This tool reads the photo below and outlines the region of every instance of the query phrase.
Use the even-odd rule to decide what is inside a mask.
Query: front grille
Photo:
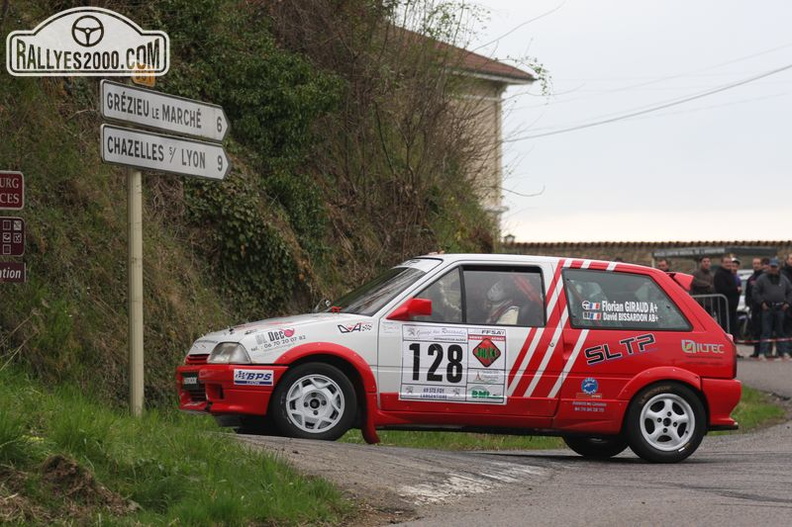
[[[185,360],[185,364],[190,365],[195,365],[206,364],[208,360],[209,354],[192,354],[187,356]]]
[[[202,385],[200,382],[199,384],[188,387],[183,386],[184,391],[185,391],[189,394],[190,398],[193,402],[202,402],[206,401],[206,395],[203,383]]]

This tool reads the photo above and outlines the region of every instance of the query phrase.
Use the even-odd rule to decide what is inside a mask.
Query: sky
[[[473,23],[469,50],[521,67],[537,61],[550,73],[549,95],[543,95],[540,85],[510,87],[504,95],[504,204],[509,210],[503,214],[502,233],[514,235],[517,242],[590,241],[743,241],[792,239],[792,146],[792,3],[787,0],[472,0],[484,19]]]

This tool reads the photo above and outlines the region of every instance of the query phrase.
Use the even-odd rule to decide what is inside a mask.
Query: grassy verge
[[[748,387],[744,385],[741,400],[732,415],[738,422],[740,426],[740,432],[749,431],[761,427],[777,423],[784,419],[786,413],[784,408],[773,402],[767,394]]]
[[[148,412],[141,420],[92,402],[70,389],[41,390],[18,374],[0,370],[0,400],[4,401],[0,418],[0,523],[35,525],[69,524],[82,525],[326,525],[342,523],[354,511],[333,486],[320,479],[304,477],[272,456],[247,450],[221,433],[212,421],[192,416]]]
[[[249,451],[220,432],[212,420],[200,417],[150,411],[139,420],[90,400],[73,388],[42,389],[18,372],[0,368],[0,399],[4,404],[0,417],[0,523],[38,525],[338,525],[349,521],[357,512],[332,485],[320,479],[305,477],[267,453]],[[558,448],[563,445],[558,438],[455,433],[382,431],[383,445],[452,450],[520,450]],[[762,393],[745,388],[742,400],[735,413],[744,431],[779,421],[785,412]],[[346,442],[361,442],[359,430],[345,435]]]

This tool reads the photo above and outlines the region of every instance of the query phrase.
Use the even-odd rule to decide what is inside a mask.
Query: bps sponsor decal
[[[242,369],[234,369],[234,376],[233,380],[235,385],[264,386],[272,386],[274,381],[274,370]]]
[[[6,67],[9,73],[16,76],[128,76],[141,73],[141,65],[146,65],[143,71],[146,75],[162,76],[169,70],[169,38],[164,32],[144,30],[130,19],[113,11],[97,7],[77,7],[60,12],[46,19],[32,30],[11,31],[6,40]]]

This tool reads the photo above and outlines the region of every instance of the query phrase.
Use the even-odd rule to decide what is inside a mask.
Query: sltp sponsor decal
[[[6,39],[6,67],[9,73],[16,76],[127,76],[144,71],[147,75],[158,76],[164,75],[169,70],[169,37],[165,32],[144,30],[129,18],[110,10],[97,7],[78,7],[59,12],[46,19],[32,30],[20,30],[11,32]]]
[[[612,360],[652,351],[654,348],[650,346],[656,342],[654,334],[645,334],[634,337],[623,339],[618,342],[623,347],[619,350],[611,350],[610,344],[606,343],[590,347],[584,350],[584,354],[588,365],[593,365]]]

